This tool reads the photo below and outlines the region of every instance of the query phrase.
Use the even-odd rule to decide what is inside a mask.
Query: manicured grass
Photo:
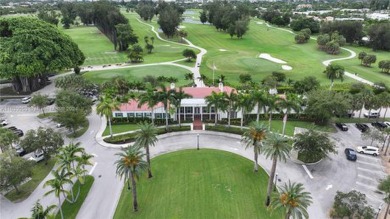
[[[238,78],[241,73],[251,73],[253,81],[258,81],[271,74],[272,71],[277,71],[284,72],[289,79],[298,80],[310,75],[317,77],[322,83],[329,84],[330,82],[322,72],[326,69],[322,64],[322,61],[329,59],[348,56],[350,54],[342,50],[341,55],[329,55],[317,49],[316,43],[313,39],[308,44],[299,45],[294,42],[294,36],[288,32],[272,28],[268,28],[263,24],[257,24],[262,20],[252,19],[249,26],[249,30],[243,39],[230,38],[227,33],[217,31],[214,26],[188,23],[183,23],[188,34],[188,39],[193,43],[208,50],[208,52],[204,57],[201,68],[201,73],[212,79],[212,67],[215,63],[216,68],[215,75],[225,74],[227,82],[234,84],[238,84]],[[257,57],[262,53],[268,53],[277,58],[284,60],[294,69],[290,71],[282,70],[281,65]],[[344,81],[349,82],[351,78]]]
[[[85,26],[73,27],[72,28],[62,30],[67,34],[76,42],[85,55],[86,59],[83,65],[85,66],[92,65],[111,64],[118,63],[122,63],[128,61],[125,53],[119,53],[114,50],[114,46],[108,38],[103,34],[94,26]]]
[[[32,170],[32,179],[19,187],[20,191],[20,193],[16,193],[15,189],[11,191],[4,196],[11,201],[15,202],[19,202],[24,200],[29,197],[29,196],[38,186],[42,181],[50,172],[53,168],[54,165],[56,161],[55,159],[49,159],[47,165],[45,165],[45,161],[35,164]]]
[[[330,132],[334,132],[337,130],[332,125],[324,126],[320,126],[316,125],[315,126],[313,122],[301,121],[287,121],[286,126],[285,134],[291,136],[293,136],[295,127],[303,128],[308,129],[313,129],[319,131]],[[271,129],[272,131],[281,133],[283,129],[283,121],[279,120],[273,120],[272,122]],[[268,124],[267,120],[263,122],[266,124]]]
[[[345,70],[351,73],[356,73],[359,75],[358,76],[373,82],[380,82],[389,83],[390,81],[390,74],[386,74],[381,72],[381,70],[378,66],[379,61],[386,60],[390,60],[390,52],[380,51],[375,51],[377,52],[372,51],[372,49],[364,47],[354,46],[347,46],[346,48],[350,49],[356,52],[357,56],[353,59],[348,60],[336,61],[335,63],[339,64],[343,66],[344,66]],[[371,55],[376,55],[377,59],[376,63],[374,63],[369,67],[362,66],[360,61],[358,58],[358,54],[363,51]]]
[[[112,126],[112,130],[113,134],[120,133],[124,132],[131,131],[139,129],[139,125],[137,124],[113,124]],[[109,135],[110,133],[109,128],[108,124],[105,130],[102,135],[105,136]]]
[[[189,70],[182,68],[174,66],[166,65],[160,65],[158,66],[150,66],[131,68],[117,69],[100,71],[88,72],[82,75],[87,79],[97,83],[102,83],[111,79],[116,76],[124,76],[127,80],[132,81],[141,81],[145,76],[150,75],[156,77],[161,76],[170,77],[174,77],[179,80],[176,84],[176,86],[183,86],[191,82],[185,79],[185,74],[190,72]]]
[[[80,193],[78,198],[76,202],[74,203],[70,203],[66,201],[63,202],[62,207],[64,218],[71,219],[75,219],[79,211],[91,188],[94,181],[94,177],[89,175],[87,175],[85,179],[85,183],[80,189]],[[73,185],[73,189],[74,195],[76,195],[78,191],[79,185],[79,181],[78,181]],[[61,216],[59,211],[57,215],[56,214],[56,219],[61,219]],[[68,196],[68,198],[70,197],[72,196]]]
[[[127,183],[124,187],[114,217],[118,219],[127,218],[184,218],[188,219],[197,218],[258,218],[271,219],[282,218],[281,212],[275,212],[271,214],[264,205],[266,196],[266,189],[268,177],[264,170],[260,169],[258,173],[253,173],[253,162],[247,159],[231,153],[216,150],[202,149],[198,151],[194,150],[186,150],[162,155],[152,159],[152,163],[153,179],[147,179],[146,175],[141,176],[137,185],[139,209],[138,213],[134,213],[132,209],[132,197],[131,192],[127,188]]]

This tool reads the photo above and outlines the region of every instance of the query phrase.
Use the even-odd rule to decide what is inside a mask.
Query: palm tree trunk
[[[231,111],[229,108],[228,115],[228,126],[230,129],[231,117],[230,119],[231,115]]]
[[[256,120],[258,123],[259,119],[260,110],[260,106],[258,103],[257,105],[257,113]]]
[[[386,207],[385,215],[384,219],[387,219],[387,217],[389,210],[390,204],[387,204],[387,209]]]
[[[290,219],[291,211],[291,209],[289,209],[285,216],[285,219]]]
[[[282,135],[284,136],[285,135],[285,131],[287,120],[288,115],[287,112],[284,116],[283,120],[283,124]]]
[[[272,110],[269,114],[269,130],[271,130],[272,114],[273,116],[272,112]]]
[[[181,118],[180,114],[181,116],[180,111],[180,106],[178,106],[178,114],[177,112],[178,115],[179,127],[181,127],[181,119],[180,116]]]
[[[154,108],[152,106],[152,113],[151,117],[152,121],[152,125],[154,125]]]
[[[217,107],[215,110],[215,127],[217,125],[218,113]]]
[[[361,117],[361,115],[363,107],[360,109],[359,116],[359,120]]]
[[[135,179],[132,171],[129,172],[132,184],[132,188],[133,202],[133,209],[135,213],[136,211],[137,213],[138,209],[137,195],[136,184]]]
[[[240,127],[241,125],[241,131],[243,127],[244,111],[243,108],[242,110],[241,121]]]
[[[258,172],[258,153],[256,149],[257,149],[254,143],[253,147],[254,145],[254,172]]]
[[[64,219],[63,212],[62,213],[62,208],[61,204],[60,197],[58,197],[58,202],[59,202],[58,206],[60,211],[61,219]]]
[[[107,117],[109,123],[110,137],[112,137],[113,136],[111,122],[111,118],[109,117]]]
[[[275,176],[276,167],[277,163],[277,159],[275,155],[273,158],[271,170],[269,179],[268,184],[267,191],[266,206],[269,206],[270,202],[271,192],[272,194],[274,180]]]
[[[165,117],[166,121],[166,130],[168,130],[168,116],[167,107],[165,110],[165,115],[166,119]]]
[[[388,108],[389,107],[386,107],[385,112],[383,117],[383,121],[385,121],[386,116]]]
[[[153,177],[152,174],[151,170],[150,157],[149,147],[147,144],[145,148],[146,152],[146,157],[148,165],[148,178],[152,178]]]

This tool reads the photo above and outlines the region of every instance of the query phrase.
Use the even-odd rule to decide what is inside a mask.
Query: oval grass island
[[[238,155],[228,152],[210,149],[184,150],[161,155],[151,160],[153,178],[148,179],[146,174],[142,175],[137,184],[139,211],[135,214],[132,209],[132,199],[131,190],[127,190],[127,183],[123,190],[115,214],[114,219],[133,218],[184,218],[188,219],[197,218],[251,218],[278,219],[283,217],[280,211],[271,213],[265,206],[266,191],[268,176],[264,170],[260,168],[258,173],[253,172],[253,162]]]

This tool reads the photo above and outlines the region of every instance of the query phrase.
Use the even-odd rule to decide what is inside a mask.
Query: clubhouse
[[[215,120],[215,111],[214,107],[208,107],[206,102],[205,97],[209,96],[213,91],[217,93],[224,92],[229,94],[237,91],[233,88],[228,86],[224,86],[221,82],[218,87],[182,87],[183,92],[192,96],[192,98],[183,99],[181,102],[181,106],[180,109],[176,109],[176,112],[172,116],[173,120],[178,120],[180,115],[180,121],[200,119],[201,121],[208,120]],[[113,117],[143,118],[144,117],[150,118],[161,119],[165,118],[165,112],[163,104],[160,102],[152,109],[145,104],[139,107],[137,100],[130,100],[129,102],[121,105],[118,111],[113,111]],[[228,116],[227,112],[218,112],[218,121]],[[231,112],[231,118],[241,118],[241,112]],[[171,89],[175,89],[174,84],[171,84]]]

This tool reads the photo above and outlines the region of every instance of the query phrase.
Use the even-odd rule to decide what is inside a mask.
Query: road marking
[[[302,165],[302,166],[311,179],[313,179],[313,177],[311,173],[306,166],[307,165]]]
[[[374,178],[362,175],[358,174],[358,177],[364,178],[369,180],[372,181],[379,183],[377,179],[376,181]]]
[[[99,156],[93,153],[91,155],[95,156],[93,157],[97,157]]]
[[[332,188],[333,187],[330,183],[326,188],[326,190],[328,190]]]
[[[373,163],[362,161],[357,161],[358,164],[363,164],[372,166],[377,167],[380,169],[380,166],[379,165],[381,164],[377,163]]]
[[[384,171],[378,170],[369,169],[365,168],[359,167],[356,169],[360,170],[376,174],[380,175],[382,177],[388,176],[383,172]]]
[[[368,185],[365,184],[360,182],[356,182],[356,184],[364,187],[368,188],[374,192],[377,190],[377,187]]]
[[[93,167],[92,167],[89,173],[89,175],[91,175],[96,167],[98,163],[96,161]]]

